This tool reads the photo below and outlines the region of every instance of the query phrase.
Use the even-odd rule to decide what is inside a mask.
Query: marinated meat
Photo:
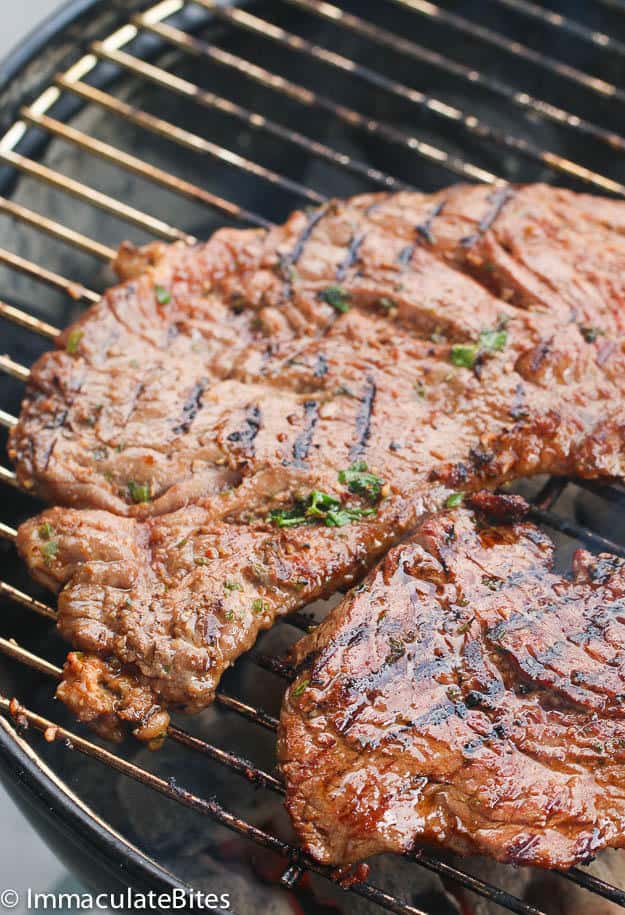
[[[195,711],[210,702],[221,673],[277,615],[296,609],[315,597],[354,583],[378,558],[456,490],[471,492],[537,473],[622,478],[625,374],[623,338],[625,244],[622,205],[538,186],[515,190],[457,187],[437,195],[404,194],[361,197],[292,216],[285,226],[267,232],[223,230],[198,248],[158,245],[120,251],[117,268],[124,281],[63,335],[62,348],[39,359],[10,446],[21,485],[76,510],[56,509],[22,526],[18,545],[35,576],[60,592],[60,630],[89,656],[69,663],[60,694],[83,718],[112,733],[114,709],[140,733],[154,737],[149,721],[172,703]],[[232,569],[245,587],[223,594]]]
[[[483,516],[462,508],[428,518],[409,541],[393,549],[374,572],[338,605],[316,631],[299,642],[292,653],[299,674],[285,697],[280,726],[279,757],[287,788],[287,805],[304,848],[319,860],[343,865],[379,852],[408,852],[423,844],[447,848],[463,854],[486,854],[503,861],[561,869],[585,861],[603,848],[625,846],[625,654],[625,562],[614,556],[576,552],[570,580],[552,571],[553,545],[538,529],[527,523],[494,526]]]
[[[504,395],[505,415],[493,412],[521,436],[552,434],[532,427],[532,392],[537,386],[545,396],[557,385],[549,413],[540,407],[550,430],[557,423],[562,391],[575,383],[581,425],[597,429],[587,460],[591,467],[607,449],[620,448],[620,398],[625,289],[624,205],[542,186],[513,189],[458,186],[435,195],[408,193],[360,197],[291,216],[285,225],[269,230],[222,230],[197,248],[156,244],[140,251],[124,246],[117,261],[124,284],[112,290],[61,337],[60,348],[35,363],[19,423],[11,433],[10,452],[21,484],[52,502],[142,517],[172,511],[203,496],[216,496],[277,462],[315,467],[322,460],[342,466],[349,452],[370,451],[378,463],[377,425],[387,424],[386,401],[396,398],[394,426],[448,423],[459,401],[472,417],[475,398]],[[382,452],[391,477],[403,473],[413,458],[401,437],[384,436]],[[360,415],[367,441],[359,444],[352,429],[333,455],[324,438],[333,414],[345,428]],[[431,450],[445,453],[450,443],[428,429]],[[432,422],[431,396],[445,412]],[[605,429],[597,425],[597,401],[608,421]],[[619,472],[619,462],[608,460],[609,472]],[[491,449],[475,447],[485,461]],[[397,452],[387,453],[391,442],[401,445]],[[412,384],[400,384],[403,369]]]
[[[59,632],[85,654],[71,654],[57,694],[77,715],[107,737],[118,738],[129,725],[139,739],[153,740],[165,731],[169,704],[194,713],[211,703],[222,672],[278,617],[317,598],[330,596],[337,588],[349,586],[425,512],[440,505],[442,489],[431,488],[427,501],[395,499],[380,505],[377,515],[339,528],[319,524],[280,529],[266,523],[242,525],[215,521],[210,511],[198,505],[141,522],[95,510],[51,509],[21,526],[17,546],[35,578],[58,593]]]

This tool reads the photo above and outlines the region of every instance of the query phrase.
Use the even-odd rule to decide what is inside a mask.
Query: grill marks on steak
[[[279,756],[287,784],[287,805],[305,849],[322,861],[343,864],[384,851],[405,852],[420,844],[439,846],[466,854],[486,853],[502,861],[562,868],[582,862],[606,846],[625,845],[625,669],[625,563],[611,555],[594,557],[581,549],[575,554],[571,581],[552,572],[552,543],[529,523],[495,528],[465,509],[429,518],[410,541],[393,549],[375,571],[339,604],[319,628],[293,649],[300,674],[286,695],[281,718]]]
[[[149,697],[124,699],[124,717],[130,720],[135,699],[142,708],[178,704],[194,711],[211,702],[221,674],[278,615],[300,608],[312,599],[354,582],[379,556],[416,525],[425,511],[440,509],[451,487],[471,491],[537,472],[585,475],[622,474],[621,427],[598,411],[608,371],[621,378],[624,369],[615,355],[599,369],[586,343],[551,353],[542,361],[535,382],[527,368],[523,382],[504,352],[486,362],[480,377],[449,362],[449,347],[416,340],[385,320],[351,312],[335,322],[323,339],[297,346],[296,360],[285,352],[267,367],[263,385],[223,381],[204,395],[201,417],[212,452],[229,455],[222,474],[241,475],[237,486],[209,497],[199,490],[194,505],[144,520],[85,510],[54,509],[21,527],[17,545],[34,575],[59,593],[59,629],[75,646],[121,664],[124,678],[136,672]],[[372,503],[349,492],[337,475],[361,454],[386,486],[376,514],[339,529],[313,526],[281,531],[266,521],[270,509],[292,507],[294,501],[317,489],[369,509]],[[233,570],[265,567],[262,577],[242,570],[249,587],[228,597],[246,603],[232,620],[224,618],[224,581]],[[86,719],[89,715],[82,670],[71,670],[59,695]],[[321,347],[328,369],[321,380],[315,372]],[[515,420],[519,384],[524,384],[523,414]],[[84,664],[84,677],[92,678],[93,668]],[[42,531],[56,544],[51,553]],[[151,732],[146,721],[138,732]],[[96,706],[104,706],[100,689]]]
[[[59,632],[87,655],[77,659],[71,654],[57,695],[79,716],[108,737],[119,737],[123,726],[130,724],[139,738],[152,740],[164,731],[165,709],[170,704],[196,712],[211,703],[221,675],[277,617],[353,583],[395,541],[399,531],[410,529],[424,512],[433,510],[441,498],[441,491],[428,493],[427,500],[389,500],[367,524],[354,524],[341,529],[309,526],[280,531],[265,523],[229,524],[216,520],[210,508],[197,505],[143,521],[118,517],[106,512],[54,508],[20,526],[17,547],[36,579],[58,593]]]
[[[249,469],[244,453],[238,461],[214,436],[215,403],[237,388],[237,400],[253,405],[256,392],[272,398],[276,387],[288,388],[279,371],[304,348],[314,360],[314,377],[289,392],[316,401],[321,389],[328,399],[326,338],[348,320],[329,305],[327,291],[340,282],[340,296],[370,329],[378,350],[366,358],[383,366],[398,357],[393,349],[430,336],[453,343],[477,341],[481,332],[508,320],[509,345],[500,366],[525,354],[518,373],[547,386],[550,372],[564,384],[572,362],[586,360],[599,370],[588,381],[590,394],[605,366],[605,397],[610,400],[617,373],[606,364],[620,361],[625,292],[625,244],[622,205],[535,185],[517,190],[457,187],[433,196],[409,193],[361,197],[292,216],[284,226],[267,231],[225,229],[195,249],[157,244],[138,252],[125,247],[117,260],[124,284],[112,290],[61,338],[68,349],[46,354],[35,364],[20,420],[10,437],[10,452],[21,484],[52,501],[140,516],[171,511],[202,494],[215,494],[237,483]],[[151,502],[135,502],[129,482],[150,488]],[[395,324],[387,343],[377,329],[380,321]],[[371,377],[379,398],[380,382],[365,364],[363,378]],[[432,349],[442,362],[449,359],[448,348]]]
[[[45,355],[34,367],[27,399],[10,444],[21,483],[56,501],[110,511],[55,511],[22,527],[18,546],[37,578],[59,590],[60,629],[75,645],[97,656],[69,666],[61,695],[87,719],[89,684],[98,684],[91,717],[109,731],[114,707],[147,734],[146,709],[170,703],[197,710],[210,702],[221,673],[277,615],[300,607],[319,594],[349,584],[419,521],[424,511],[440,509],[449,488],[472,491],[536,473],[623,477],[623,351],[621,341],[624,248],[622,206],[539,187],[507,192],[458,187],[434,196],[407,194],[360,198],[292,216],[285,226],[266,232],[223,230],[197,249],[154,244],[140,252],[123,248],[117,267],[127,282],[110,293],[63,337],[69,350]],[[267,525],[267,514],[320,490],[348,502],[367,502],[347,492],[337,475],[357,458],[386,484],[377,513],[338,530],[312,526],[283,532]],[[247,587],[233,596],[247,603],[235,620],[222,619],[224,571],[258,552],[272,554],[261,580],[242,570]],[[471,343],[507,321],[508,346],[480,361],[478,372],[453,363],[453,342]],[[525,293],[537,276],[553,290],[564,277],[569,285],[535,302]],[[572,306],[592,279],[585,246],[591,248],[597,280],[585,303]],[[50,555],[38,532],[53,526],[57,553]],[[291,555],[304,549],[300,587]],[[337,275],[341,283],[339,305],[350,304],[349,313],[336,313]],[[593,334],[583,333],[579,322],[592,320]],[[142,696],[127,687],[134,676]],[[584,215],[584,232],[571,226]]]

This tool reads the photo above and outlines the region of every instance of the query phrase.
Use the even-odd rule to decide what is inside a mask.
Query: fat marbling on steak
[[[320,861],[343,864],[380,852],[406,852],[422,845],[439,846],[465,854],[487,854],[501,861],[560,868],[583,862],[603,848],[625,846],[625,562],[611,555],[574,554],[572,580],[552,572],[552,542],[530,523],[493,526],[485,517],[460,508],[427,519],[408,542],[394,548],[376,569],[337,606],[316,631],[296,645],[293,659],[300,673],[283,701],[278,752],[287,787],[287,805],[304,848]]]
[[[273,619],[337,588],[349,586],[427,512],[441,508],[451,489],[474,491],[540,472],[614,478],[623,475],[623,390],[625,379],[622,339],[625,245],[621,230],[622,205],[540,187],[516,190],[458,187],[431,197],[417,194],[357,198],[298,215],[270,232],[224,230],[200,248],[152,246],[141,252],[123,250],[120,270],[128,278],[64,334],[64,347],[37,362],[26,401],[10,444],[21,483],[55,501],[88,509],[53,509],[21,527],[18,545],[34,575],[59,591],[59,629],[88,656],[72,658],[59,694],[82,716],[111,731],[119,714],[144,737],[169,703],[196,710],[211,702],[220,675]],[[229,589],[231,566],[242,578]]]

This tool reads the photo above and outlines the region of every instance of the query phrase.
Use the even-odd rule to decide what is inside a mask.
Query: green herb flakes
[[[352,506],[343,506],[339,499],[321,491],[313,490],[306,499],[298,500],[293,507],[286,509],[273,509],[267,519],[276,526],[282,528],[286,528],[315,523],[319,523],[329,527],[342,527],[356,520],[376,514],[376,508],[363,508]]]
[[[82,339],[84,335],[83,330],[75,329],[70,332],[67,339],[66,351],[72,355],[77,353]]]
[[[336,310],[342,313],[349,311],[349,293],[340,286],[329,286],[319,293],[320,298]]]
[[[590,325],[581,325],[579,328],[580,333],[585,341],[590,344],[595,342],[599,336],[605,335],[605,331],[599,327]]]
[[[155,295],[157,300],[159,304],[164,305],[170,304],[171,300],[171,294],[169,290],[164,287],[160,285],[155,285]]]
[[[495,352],[502,351],[506,346],[508,338],[508,332],[504,329],[497,329],[493,330],[483,331],[480,335],[479,341],[480,349],[487,352]]]
[[[134,503],[145,503],[151,501],[150,483],[138,483],[132,480],[128,482],[127,486],[130,497]]]
[[[310,679],[304,679],[296,686],[292,690],[292,694],[294,697],[298,697],[302,695],[305,690],[307,689],[310,684]]]
[[[464,497],[464,493],[460,492],[455,492],[450,495],[445,502],[445,506],[448,508],[455,508],[462,504]]]
[[[478,353],[478,349],[477,345],[454,345],[451,350],[450,359],[455,366],[470,369],[475,365]]]
[[[326,526],[333,527],[341,527],[358,520],[364,517],[368,517],[376,514],[376,510],[372,508],[368,509],[363,509],[355,507],[346,507],[342,509],[329,512],[325,517],[323,522]]]
[[[54,533],[54,529],[49,522],[43,522],[38,528],[38,534],[41,540],[49,541]]]
[[[59,548],[58,541],[54,540],[48,540],[41,549],[42,554],[46,563],[49,564],[56,556],[58,552]]]
[[[503,581],[497,577],[489,576],[482,576],[482,582],[489,590],[494,591],[498,591],[503,585]]]
[[[260,598],[256,598],[252,603],[252,609],[255,614],[261,614],[265,612],[269,609],[267,602]]]
[[[232,580],[225,580],[224,583],[224,589],[227,591],[243,591],[243,586],[240,582]]]
[[[383,484],[383,481],[376,475],[369,472],[366,462],[362,461],[357,461],[350,466],[347,470],[341,470],[338,475],[339,482],[347,484],[349,491],[355,494],[361,495],[372,501],[378,501],[380,497]]]
[[[458,367],[473,368],[479,356],[484,354],[502,351],[506,346],[508,338],[507,330],[500,324],[496,329],[481,331],[477,344],[457,344],[452,346],[450,357],[452,363]]]

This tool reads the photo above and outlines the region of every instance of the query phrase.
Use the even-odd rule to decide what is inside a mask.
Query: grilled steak
[[[411,194],[363,197],[292,216],[285,226],[266,232],[223,230],[197,249],[156,244],[140,251],[123,247],[117,265],[124,281],[64,334],[62,348],[39,359],[10,446],[21,483],[54,501],[88,508],[84,511],[56,509],[22,526],[18,545],[35,576],[60,592],[59,625],[62,633],[88,656],[70,658],[59,694],[80,716],[112,735],[124,719],[145,739],[161,732],[168,703],[196,711],[211,701],[220,675],[273,619],[339,587],[348,586],[428,512],[441,508],[451,489],[473,491],[536,473],[624,476],[622,397],[625,375],[622,335],[625,251],[620,205],[541,187],[497,190],[459,187],[434,196]]]
[[[130,690],[130,698],[110,700],[142,734],[151,734],[144,711],[171,702],[195,710],[210,702],[222,671],[279,615],[302,606],[313,598],[349,584],[418,522],[424,511],[440,508],[452,489],[472,490],[539,472],[618,476],[623,473],[622,440],[617,393],[625,375],[620,348],[598,363],[597,350],[571,338],[565,348],[518,355],[515,366],[507,350],[491,354],[478,372],[452,361],[453,347],[418,340],[381,317],[349,312],[336,321],[322,339],[299,345],[296,357],[265,362],[266,382],[262,385],[230,380],[217,384],[204,408],[204,436],[226,450],[245,472],[232,489],[197,499],[191,506],[141,520],[98,511],[55,509],[22,526],[18,545],[34,575],[59,589],[60,630],[76,646],[122,665],[122,671],[112,670],[118,692],[137,673],[152,697],[149,703]],[[95,712],[88,709],[96,668],[84,662],[70,665],[60,696],[86,717],[102,723],[107,688],[94,695]],[[248,584],[224,601],[224,581],[240,567]],[[254,568],[266,553],[272,561],[259,577]],[[292,554],[304,565],[301,575],[294,575]],[[234,603],[240,610],[233,621],[224,617]],[[322,354],[323,377],[315,378]]]
[[[409,474],[415,461],[422,466],[424,449],[470,467],[473,459],[455,443],[459,425],[449,413],[465,409],[468,424],[481,411],[482,428],[510,426],[509,455],[530,435],[543,441],[558,424],[562,393],[573,385],[580,428],[563,434],[575,436],[597,427],[583,473],[620,473],[619,399],[623,376],[621,344],[625,310],[625,210],[622,204],[539,186],[510,190],[459,186],[432,196],[413,193],[361,197],[292,216],[285,225],[268,231],[224,229],[198,248],[155,244],[141,251],[123,247],[117,265],[124,281],[63,335],[59,349],[35,363],[20,420],[9,440],[20,483],[53,502],[135,516],[165,513],[204,496],[215,496],[277,465],[299,481],[301,469],[317,474],[322,465],[343,467],[351,454],[365,453],[393,478]],[[414,428],[428,440],[411,452]],[[489,444],[475,446],[482,462],[491,454]],[[599,401],[607,421],[604,429],[597,426]],[[395,397],[393,430],[388,424],[388,410]]]
[[[574,556],[572,580],[552,572],[552,544],[538,529],[526,523],[498,527],[464,508],[427,519],[410,541],[394,548],[362,585],[354,589],[313,634],[300,641],[293,652],[300,673],[286,695],[281,718],[279,755],[287,786],[287,805],[305,849],[322,861],[343,864],[380,852],[406,852],[421,844],[440,846],[462,853],[486,853],[501,861],[561,868],[583,861],[604,847],[625,845],[625,672],[625,562],[611,555],[593,556],[580,549]]]
[[[270,626],[276,617],[352,583],[425,512],[440,505],[441,489],[431,488],[424,503],[417,498],[386,500],[373,518],[339,528],[318,524],[279,529],[265,523],[242,525],[215,521],[210,511],[198,505],[142,522],[94,510],[51,509],[21,526],[17,546],[35,577],[58,593],[59,631],[86,655],[70,655],[58,694],[78,716],[108,737],[121,737],[124,723],[132,726],[137,737],[151,741],[163,733],[167,720],[165,706],[173,704],[193,713],[211,703],[222,672],[252,645],[259,631]]]

